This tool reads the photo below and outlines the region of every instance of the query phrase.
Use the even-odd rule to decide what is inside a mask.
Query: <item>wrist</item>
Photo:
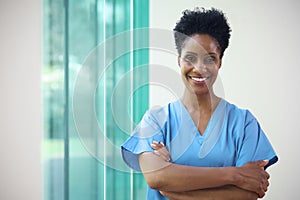
[[[237,186],[239,183],[238,172],[238,168],[236,167],[226,167],[225,170],[226,168],[226,173],[224,173],[224,176],[223,176],[227,185],[233,185]]]

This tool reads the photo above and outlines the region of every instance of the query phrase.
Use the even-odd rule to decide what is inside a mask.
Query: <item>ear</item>
[[[181,58],[179,54],[177,58],[178,65],[180,68],[180,62]]]
[[[218,68],[220,69],[222,65],[222,59],[221,57]]]

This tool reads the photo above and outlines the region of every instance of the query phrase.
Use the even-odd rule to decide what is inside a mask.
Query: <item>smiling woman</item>
[[[122,146],[123,159],[131,168],[142,172],[148,184],[147,200],[174,199],[218,199],[222,200],[243,199],[253,199],[262,198],[268,189],[270,175],[264,170],[278,161],[277,156],[259,123],[249,110],[241,109],[215,94],[213,86],[215,82],[222,63],[224,52],[229,43],[230,29],[225,16],[222,11],[215,9],[196,8],[192,10],[185,10],[174,28],[175,41],[178,52],[178,63],[185,87],[182,97],[160,108],[154,108],[147,111],[140,123],[133,132],[133,134]]]

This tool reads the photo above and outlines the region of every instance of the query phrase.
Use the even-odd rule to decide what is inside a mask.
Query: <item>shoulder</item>
[[[154,106],[148,110],[145,114],[145,115],[152,116],[150,117],[161,119],[159,118],[164,117],[168,115],[174,114],[180,105],[180,104],[179,100],[175,100],[177,101],[174,101],[162,106]]]
[[[256,119],[254,115],[253,115],[249,109],[243,108],[238,107],[238,106],[227,101],[226,102],[226,109],[228,120],[232,122],[237,122],[244,123],[245,125],[249,123],[254,120],[256,121]]]
[[[154,122],[160,126],[161,126],[168,121],[171,117],[171,116],[175,115],[176,111],[180,105],[178,104],[180,104],[179,100],[176,100],[176,101],[168,103],[167,105],[161,106],[154,106],[147,111],[142,119],[147,121],[149,120]]]

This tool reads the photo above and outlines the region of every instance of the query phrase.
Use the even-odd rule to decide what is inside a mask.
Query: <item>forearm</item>
[[[207,168],[196,167],[196,168],[179,165],[175,165],[168,162],[170,159],[170,155],[168,151],[162,143],[154,142],[150,145],[154,150],[154,154],[150,153],[150,152],[140,155],[140,164],[145,177],[150,187],[154,189],[179,192],[180,191],[190,191],[197,187],[195,190],[207,188],[215,188],[219,187],[219,183],[221,186],[230,185],[243,189],[240,191],[250,191],[255,194],[254,199],[258,196],[258,197],[262,198],[265,194],[269,185],[269,174],[263,170],[268,163],[268,161],[261,161],[249,162],[240,167],[214,168],[207,169]],[[224,192],[231,190],[225,187],[219,192],[223,196]],[[183,173],[180,173],[181,169]],[[216,192],[216,195],[220,194]]]
[[[225,186],[223,187],[197,190],[193,191],[181,192],[161,192],[162,194],[171,200],[193,200],[197,199],[206,200],[241,200],[239,199],[248,200],[257,200],[258,196],[256,193],[238,188],[234,186]]]
[[[163,160],[157,156],[151,153],[145,153],[140,156],[140,164],[145,178],[149,186],[154,189],[164,191],[172,191],[176,192],[196,190],[200,189],[213,188],[233,184],[233,179],[231,176],[233,167],[214,168],[207,168],[187,166],[174,164],[167,162]]]

